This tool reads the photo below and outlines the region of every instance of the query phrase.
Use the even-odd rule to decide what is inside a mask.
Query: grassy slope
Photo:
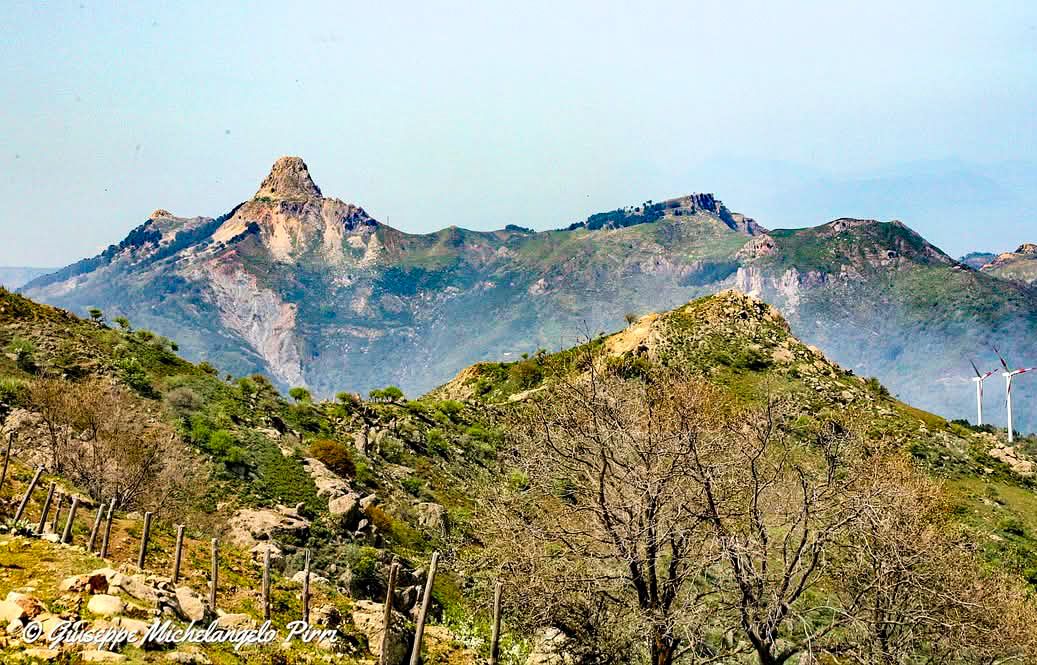
[[[1037,551],[1037,498],[1034,481],[1014,474],[1006,465],[988,455],[995,436],[962,426],[893,399],[877,381],[862,379],[828,361],[820,352],[794,339],[777,311],[761,302],[730,292],[698,300],[658,317],[646,317],[626,331],[592,340],[585,347],[510,363],[487,363],[472,367],[432,394],[502,403],[519,398],[575,367],[585,351],[606,348],[614,355],[612,362],[635,370],[640,362],[658,362],[708,379],[747,403],[759,402],[768,394],[785,394],[795,399],[804,418],[823,418],[826,413],[851,411],[861,418],[865,429],[875,436],[891,437],[936,477],[943,479],[960,524],[970,530],[992,566],[1002,567],[1024,576],[1037,587],[1037,571],[1032,560]]]

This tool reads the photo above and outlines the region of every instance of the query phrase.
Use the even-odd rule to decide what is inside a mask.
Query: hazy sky
[[[696,191],[714,191],[730,206],[770,227],[814,225],[842,215],[902,219],[954,255],[972,248],[1004,250],[1037,237],[1037,2],[691,2],[247,3],[144,3],[132,9],[86,0],[72,3],[2,3],[0,57],[1,265],[58,265],[96,253],[162,206],[179,215],[218,215],[252,195],[276,156],[302,155],[323,192],[364,206],[375,217],[407,231],[428,231],[452,224],[485,230],[515,223],[542,229],[559,227],[599,210]]]

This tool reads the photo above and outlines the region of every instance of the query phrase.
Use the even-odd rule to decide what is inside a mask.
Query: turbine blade
[[[980,371],[973,360],[969,359],[969,361],[977,377],[983,378]]]
[[[1006,371],[1010,371],[1008,366],[1005,360],[1001,355],[997,346],[992,346],[992,347],[1000,362],[1003,367]]]

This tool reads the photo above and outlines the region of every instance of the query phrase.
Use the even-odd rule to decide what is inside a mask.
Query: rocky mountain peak
[[[1037,244],[1031,243],[1024,243],[1017,248],[1015,252],[1017,254],[1027,254],[1032,255],[1037,254]]]
[[[321,192],[310,176],[307,166],[301,158],[293,156],[285,156],[278,159],[273,165],[269,174],[264,180],[254,198],[268,198],[280,200],[287,199],[300,199],[321,198]]]
[[[175,216],[170,212],[161,208],[153,211],[148,218],[152,220],[155,219],[163,219],[172,218]]]

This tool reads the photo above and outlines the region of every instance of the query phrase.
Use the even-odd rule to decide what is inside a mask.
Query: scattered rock
[[[204,655],[200,653],[187,652],[183,651],[175,651],[165,654],[165,660],[182,665],[210,665],[211,661]]]
[[[123,613],[126,607],[125,604],[119,597],[106,594],[95,594],[90,599],[87,605],[87,610],[96,615],[108,617]]]
[[[255,621],[249,615],[241,613],[230,613],[223,614],[217,618],[217,626],[224,628],[236,628],[251,627],[255,625]]]
[[[43,647],[36,647],[32,648],[26,649],[22,652],[23,657],[27,659],[35,659],[44,661],[48,661],[56,659],[59,653],[57,650]]]
[[[108,651],[96,650],[87,650],[79,653],[80,659],[84,662],[124,662],[128,659],[126,656]]]
[[[175,594],[181,617],[185,620],[202,622],[206,617],[209,612],[206,600],[199,594],[189,587],[186,586],[176,587]]]
[[[319,460],[312,458],[303,458],[303,465],[313,480],[316,487],[318,496],[330,500],[352,492],[349,483],[329,469]]]
[[[417,517],[419,525],[439,534],[445,536],[447,532],[446,510],[441,504],[430,502],[417,503]]]
[[[228,540],[235,545],[246,548],[252,548],[261,541],[277,540],[279,537],[297,541],[305,540],[309,534],[309,521],[301,517],[292,509],[278,505],[275,509],[264,508],[239,510],[228,522]]]
[[[311,572],[310,577],[310,584],[316,584],[329,585],[330,581],[326,578],[315,574]],[[292,576],[291,581],[297,584],[303,584],[305,577],[305,571],[300,570]]]
[[[352,612],[353,623],[360,632],[366,636],[369,648],[374,656],[380,658],[382,652],[384,609],[383,604],[361,599],[354,604]],[[389,636],[386,642],[386,662],[395,665],[403,663],[409,654],[409,649],[412,639],[412,635],[403,616],[394,610],[390,624]]]
[[[25,610],[16,602],[9,600],[0,601],[0,623],[7,624],[27,618]]]
[[[336,629],[342,624],[342,616],[339,610],[334,605],[324,605],[319,607],[314,611],[313,618],[315,623],[330,629]]]
[[[15,603],[22,607],[30,618],[34,617],[46,611],[45,605],[37,598],[26,593],[12,591],[7,594],[5,600]]]
[[[568,639],[558,628],[548,628],[539,634],[532,650],[526,660],[526,665],[570,665],[573,661],[572,657],[565,654],[565,646]]]

